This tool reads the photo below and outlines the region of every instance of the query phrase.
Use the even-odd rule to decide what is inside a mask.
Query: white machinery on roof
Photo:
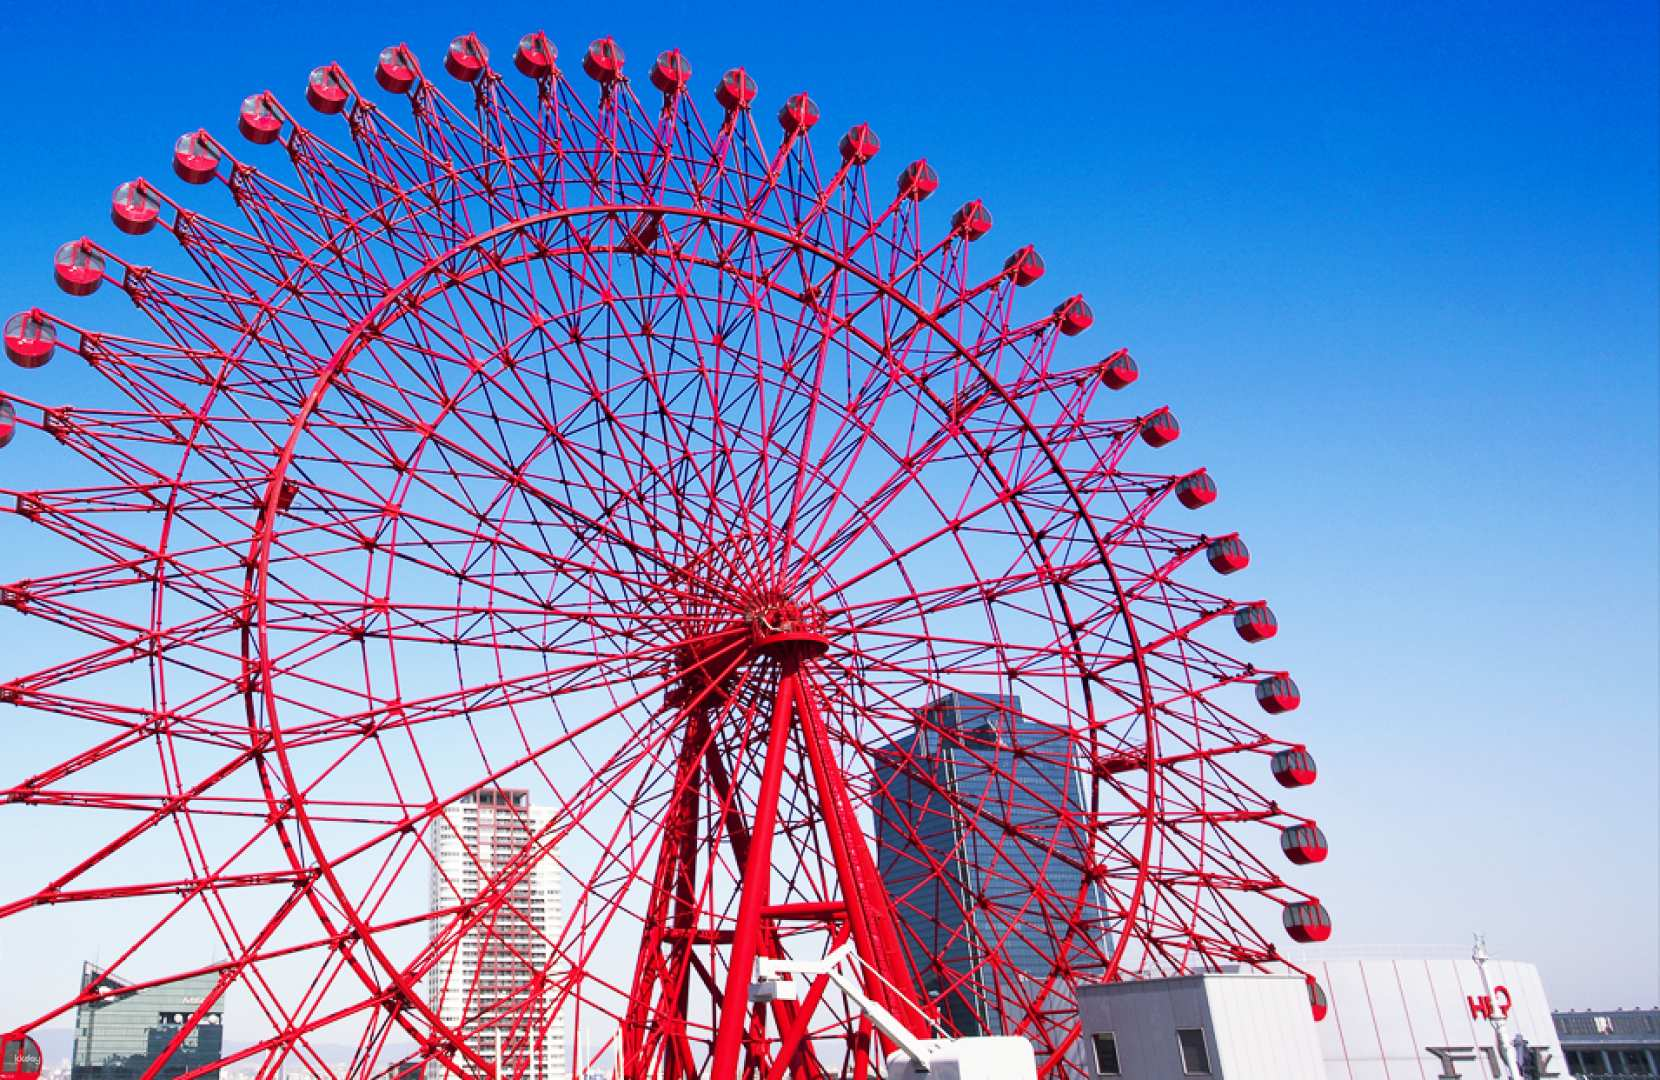
[[[1007,1036],[981,1036],[957,1038],[921,1038],[914,1034],[885,1009],[865,995],[858,981],[842,969],[844,960],[858,961],[850,943],[813,962],[761,957],[756,961],[756,981],[751,985],[750,998],[752,1002],[795,1001],[802,999],[802,984],[789,976],[825,977],[867,1016],[879,1032],[899,1048],[887,1057],[884,1071],[887,1080],[1036,1080],[1036,1060],[1029,1040]]]

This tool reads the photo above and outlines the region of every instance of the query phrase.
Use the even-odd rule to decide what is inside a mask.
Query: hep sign
[[[1512,999],[1507,987],[1501,984],[1493,987],[1492,995],[1467,996],[1467,1002],[1472,1018],[1490,1020],[1507,1018],[1512,1006]]]

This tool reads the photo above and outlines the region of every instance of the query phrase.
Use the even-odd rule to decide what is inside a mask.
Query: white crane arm
[[[777,992],[789,984],[784,976],[796,975],[827,978],[868,1017],[879,1032],[897,1046],[920,1068],[926,1070],[930,1055],[937,1045],[937,1040],[919,1038],[882,1006],[868,998],[857,981],[841,970],[843,961],[852,953],[852,946],[849,942],[818,960],[797,960],[763,957],[756,960],[757,983],[751,989],[751,998],[775,998],[791,996]]]

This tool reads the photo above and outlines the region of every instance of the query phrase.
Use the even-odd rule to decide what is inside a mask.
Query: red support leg
[[[688,1001],[687,967],[696,920],[695,892],[697,871],[698,809],[701,785],[701,761],[709,734],[708,713],[701,707],[692,712],[677,764],[674,805],[664,822],[660,857],[647,914],[642,926],[639,960],[621,1033],[623,1077],[649,1076],[662,1046],[671,1045],[676,1033],[663,1030],[662,1012],[653,1013],[654,1005],[673,1012],[684,1024]],[[690,1063],[680,1063],[688,1071]],[[669,957],[662,954],[667,945]]]
[[[796,701],[807,754],[838,875],[846,894],[847,909],[857,951],[874,973],[865,976],[866,991],[917,1034],[927,1034],[926,1017],[919,1013],[920,1003],[897,930],[896,917],[851,805],[842,772],[835,761],[808,675],[795,680]]]
[[[736,1080],[749,1015],[748,994],[762,938],[762,914],[770,895],[772,840],[789,741],[791,713],[795,705],[799,662],[788,656],[781,661],[782,667],[774,698],[763,774],[750,836],[739,908],[728,963],[727,981],[718,1019],[711,1075],[716,1080]]]

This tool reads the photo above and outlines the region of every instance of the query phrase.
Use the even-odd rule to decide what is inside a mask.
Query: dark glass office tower
[[[118,994],[77,1006],[70,1080],[138,1080],[162,1054],[216,984],[215,975],[208,974]],[[222,1057],[222,1013],[216,1008],[204,1016],[158,1073],[158,1080],[173,1080],[186,1072],[217,1062]],[[82,986],[117,991],[128,985],[88,963],[83,968]],[[201,1074],[207,1080],[218,1080],[218,1069]]]
[[[1071,1008],[1046,987],[1056,970],[1078,970],[1086,953],[1099,956],[1108,932],[1098,889],[1084,886],[1081,868],[1090,843],[1081,826],[1079,797],[1067,734],[1024,717],[1017,697],[954,693],[930,703],[915,732],[877,752],[875,818],[879,869],[897,910],[910,959],[925,992],[939,1000],[944,1018],[961,1034],[1014,1034],[1019,1026],[1065,1021]]]

